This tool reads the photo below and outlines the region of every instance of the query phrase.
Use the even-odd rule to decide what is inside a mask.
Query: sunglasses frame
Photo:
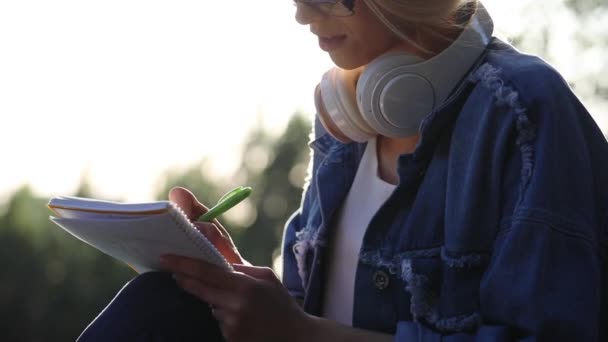
[[[293,0],[294,5],[303,4],[308,6],[314,9],[323,14],[338,17],[347,17],[351,16],[355,14],[354,5],[355,0]],[[348,12],[337,12],[336,7],[344,8]]]

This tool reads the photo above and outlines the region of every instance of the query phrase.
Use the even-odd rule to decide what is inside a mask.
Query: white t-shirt
[[[380,207],[388,198],[396,186],[387,182],[378,177],[378,168],[376,146],[376,138],[369,140],[358,168],[354,181],[338,214],[334,231],[329,247],[328,266],[325,283],[323,310],[323,317],[348,325],[352,327],[352,317],[354,297],[354,285],[360,250],[364,235],[371,220]]]

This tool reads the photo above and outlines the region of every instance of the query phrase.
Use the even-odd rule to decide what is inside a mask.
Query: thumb
[[[169,200],[174,203],[183,210],[187,217],[192,221],[196,220],[200,216],[208,211],[208,208],[198,201],[196,197],[192,192],[185,188],[181,187],[174,187],[169,192]]]

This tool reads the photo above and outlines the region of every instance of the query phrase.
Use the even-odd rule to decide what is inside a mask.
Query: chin
[[[347,70],[351,70],[356,69],[365,65],[369,63],[373,59],[366,59],[349,54],[331,53],[330,51],[329,55],[334,64],[338,67]]]
[[[344,59],[340,58],[334,58],[332,55],[331,58],[334,64],[338,67],[342,69],[349,70],[353,70],[358,68],[367,64],[368,63],[363,63],[351,60]]]

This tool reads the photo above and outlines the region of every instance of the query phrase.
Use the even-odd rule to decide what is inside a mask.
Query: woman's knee
[[[154,340],[162,340],[201,338],[211,341],[220,341],[221,337],[217,323],[211,314],[207,305],[179,288],[169,273],[149,272],[137,276],[124,286],[110,303],[85,330],[78,341],[94,341],[111,340],[115,341],[144,340],[154,336]]]

